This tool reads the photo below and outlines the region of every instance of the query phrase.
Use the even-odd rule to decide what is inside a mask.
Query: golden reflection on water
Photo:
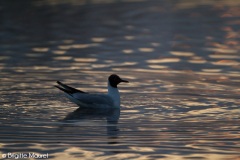
[[[98,60],[95,58],[74,58],[74,61],[79,62],[88,63],[95,62]]]
[[[155,50],[152,48],[139,48],[139,51],[142,52],[153,52]]]
[[[215,65],[219,65],[232,66],[238,66],[240,63],[238,61],[230,60],[221,60],[219,61],[213,62],[211,63]]]
[[[168,68],[168,66],[158,65],[147,65],[151,68],[156,69],[164,69]]]
[[[66,51],[62,50],[56,50],[51,52],[53,52],[53,54],[61,55],[66,54]]]
[[[182,61],[179,59],[181,58],[165,58],[163,59],[162,57],[161,59],[147,60],[148,63],[174,63]]]
[[[238,50],[232,49],[216,48],[207,48],[204,50],[208,51],[220,53],[228,53],[226,54],[234,53],[232,54],[237,53],[238,53]]]
[[[240,56],[236,55],[226,55],[216,54],[212,54],[214,55],[209,55],[210,58],[223,59],[240,59]]]
[[[106,38],[102,37],[94,37],[90,39],[94,42],[98,42],[97,43],[106,41]]]
[[[73,45],[61,45],[57,47],[60,49],[65,50],[69,50],[72,46]]]
[[[190,63],[197,64],[203,64],[207,62],[207,61],[201,58],[197,57],[195,58],[187,61]]]
[[[192,52],[185,52],[175,51],[171,51],[170,54],[177,56],[188,56],[186,57],[190,56],[194,56],[195,54]]]
[[[32,51],[39,52],[48,52],[49,50],[49,48],[32,48]]]
[[[122,52],[126,54],[130,54],[134,52],[132,49],[123,49]]]
[[[127,40],[134,40],[135,36],[133,36],[127,35],[129,36],[125,36],[123,37]]]

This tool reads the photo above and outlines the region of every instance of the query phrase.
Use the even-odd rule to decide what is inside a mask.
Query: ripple
[[[221,59],[239,59],[240,57],[240,56],[234,55],[219,55],[215,54],[213,55],[209,55],[210,58]]]
[[[125,49],[121,51],[126,54],[130,54],[134,52],[132,49]]]
[[[152,48],[139,48],[139,51],[142,52],[153,52],[155,50]]]
[[[48,52],[49,50],[49,48],[46,48],[42,47],[44,48],[32,48],[32,51],[39,52]]]
[[[217,65],[223,65],[228,66],[239,65],[240,63],[238,61],[230,60],[219,60],[221,61],[213,62],[212,63],[212,64]]]
[[[55,53],[53,54],[61,55],[66,54],[66,51],[62,50],[55,50],[51,52]]]
[[[102,37],[94,37],[90,39],[94,42],[99,42],[97,43],[102,42],[106,41],[106,38]]]
[[[181,58],[163,58],[161,59],[157,59],[147,60],[148,63],[174,63],[182,61],[179,59]]]
[[[79,62],[89,63],[90,62],[95,62],[98,60],[95,58],[74,58],[74,61]]]
[[[229,49],[215,48],[207,48],[204,50],[208,51],[222,53],[237,53],[238,51],[233,49]]]
[[[73,57],[67,56],[57,56],[59,57],[54,57],[54,60],[61,60],[66,61],[64,60],[69,60],[73,59]]]
[[[175,51],[171,51],[170,54],[177,56],[188,56],[186,57],[190,56],[194,56],[195,54],[192,52],[185,52]]]

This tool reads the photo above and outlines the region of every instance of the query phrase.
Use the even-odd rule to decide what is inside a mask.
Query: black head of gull
[[[117,88],[117,85],[122,82],[128,83],[128,81],[126,80],[121,79],[118,75],[114,74],[113,74],[109,76],[108,80],[111,86],[115,88]]]

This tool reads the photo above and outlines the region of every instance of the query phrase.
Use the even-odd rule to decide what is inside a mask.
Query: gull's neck
[[[119,88],[115,88],[111,86],[109,82],[108,83],[108,95],[113,99],[114,103],[114,107],[120,107],[120,95],[118,89]]]

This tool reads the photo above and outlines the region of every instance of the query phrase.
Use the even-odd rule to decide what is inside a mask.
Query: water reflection
[[[93,120],[97,120],[104,119],[108,122],[106,123],[113,123],[117,124],[118,121],[120,116],[120,109],[118,108],[103,108],[105,109],[97,108],[83,108],[79,107],[79,108],[72,112],[67,115],[63,120],[64,121],[68,122],[78,120],[88,120],[86,119]]]
[[[59,128],[62,130],[66,127],[69,127],[69,124],[74,125],[74,124],[78,126],[79,127],[84,127],[84,125],[92,126],[93,125],[102,125],[106,126],[107,135],[111,141],[109,143],[113,144],[117,143],[115,141],[117,138],[119,132],[118,125],[118,121],[120,117],[120,109],[118,108],[103,108],[105,109],[98,108],[100,109],[92,108],[83,108],[79,107],[79,108],[72,112],[67,115],[62,121],[65,124]],[[106,124],[102,123],[105,122],[106,122]]]

